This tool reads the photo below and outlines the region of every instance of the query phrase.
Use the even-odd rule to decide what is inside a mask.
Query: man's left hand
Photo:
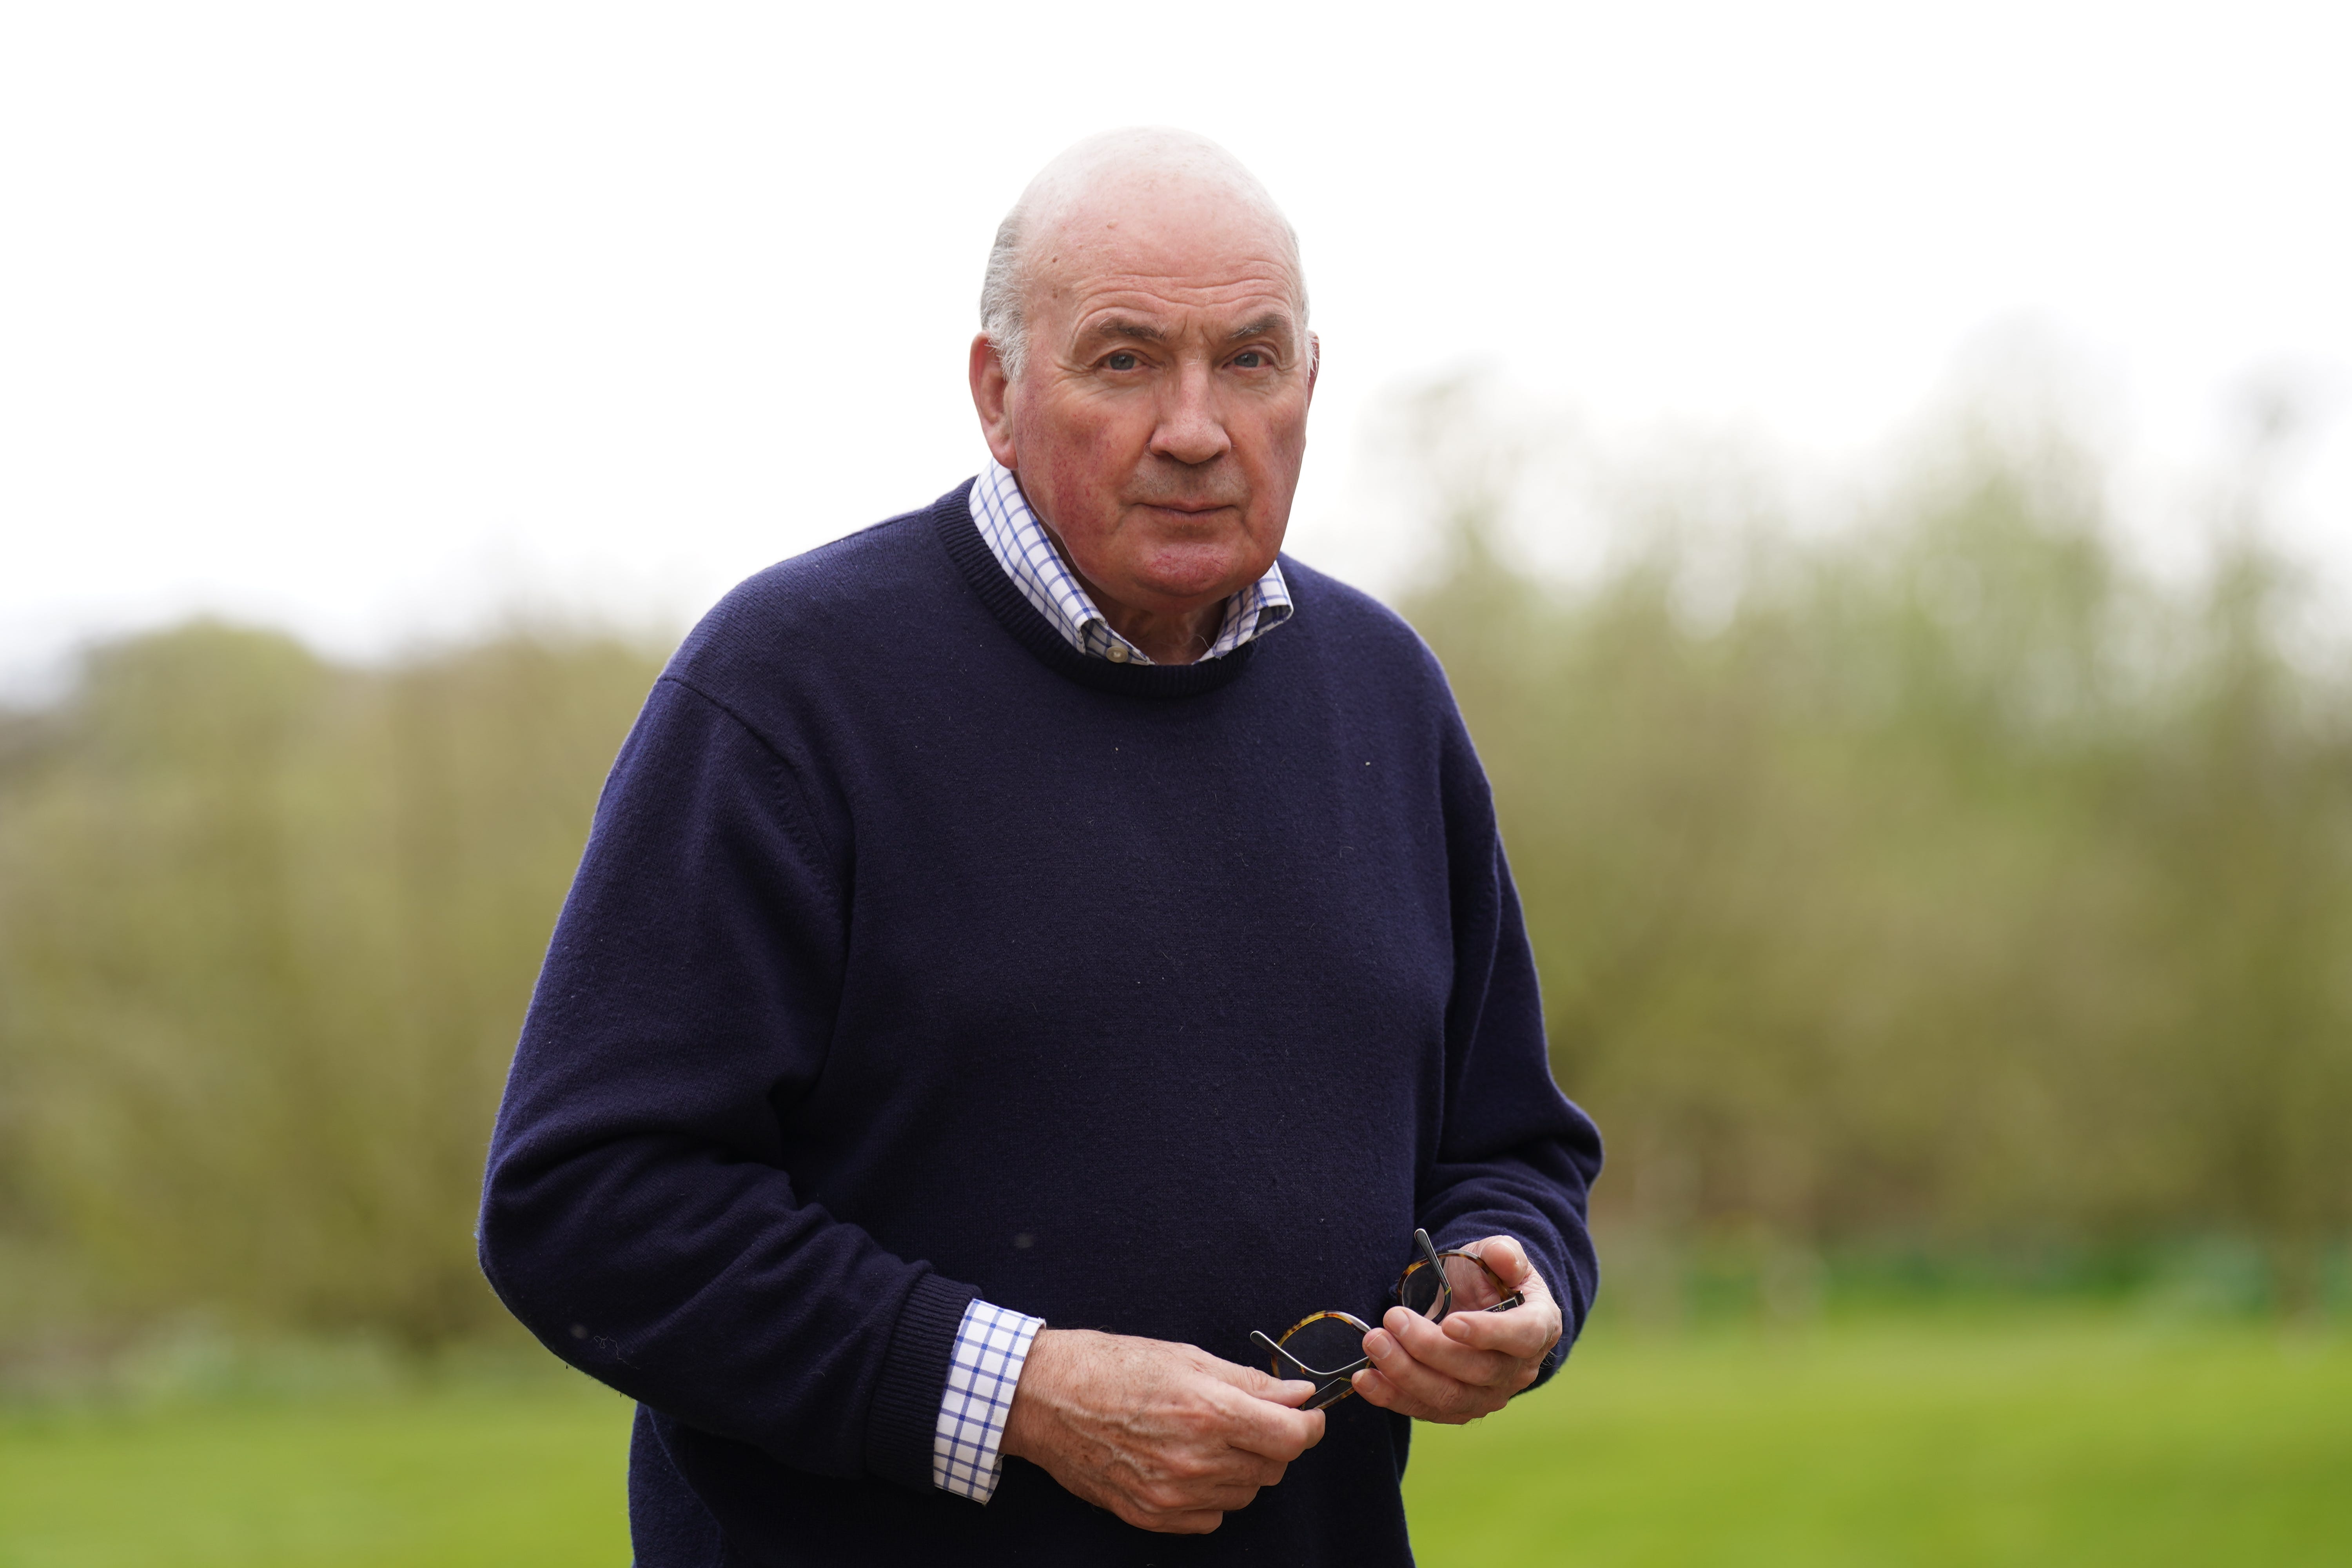
[[[1483,1271],[1469,1266],[1454,1277],[1455,1308],[1437,1324],[1402,1306],[1391,1308],[1363,1342],[1374,1366],[1355,1373],[1351,1386],[1366,1402],[1420,1419],[1460,1425],[1492,1413],[1533,1382],[1562,1331],[1562,1316],[1546,1284],[1515,1238],[1495,1236],[1460,1249],[1480,1258],[1508,1289],[1524,1293],[1524,1305],[1498,1313],[1481,1310],[1496,1299]]]

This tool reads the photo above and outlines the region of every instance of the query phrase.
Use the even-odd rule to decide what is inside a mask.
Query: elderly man
[[[1370,600],[1278,553],[1302,457],[1318,356],[1293,234],[1258,184],[1214,145],[1172,132],[1125,132],[1081,143],[1038,175],[998,234],[969,369],[992,463],[936,503],[766,571],[730,595],[680,647],[616,763],[526,1025],[492,1147],[480,1235],[484,1268],[509,1307],[558,1354],[639,1401],[628,1487],[639,1564],[1409,1563],[1400,1488],[1412,1418],[1459,1422],[1491,1411],[1553,1370],[1595,1289],[1584,1199],[1601,1161],[1595,1131],[1549,1078],[1534,973],[1484,779],[1434,660],[1402,622]],[[1328,1310],[1373,1321],[1343,1332],[1361,1367],[1274,1360],[1250,1339]],[[1433,1237],[1458,1309],[1447,1316],[1409,1279],[1418,1227]]]

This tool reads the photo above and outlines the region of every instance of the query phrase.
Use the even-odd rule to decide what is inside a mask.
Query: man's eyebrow
[[[1087,340],[1123,338],[1156,343],[1166,342],[1166,332],[1157,326],[1137,319],[1119,317],[1108,317],[1089,326],[1083,335]]]
[[[1293,323],[1286,315],[1270,315],[1258,319],[1236,328],[1229,335],[1229,341],[1236,342],[1252,337],[1265,336],[1286,338],[1294,332]]]

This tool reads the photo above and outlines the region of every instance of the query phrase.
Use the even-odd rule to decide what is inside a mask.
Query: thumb
[[[1474,1245],[1476,1255],[1491,1268],[1507,1290],[1518,1290],[1527,1283],[1534,1269],[1522,1246],[1513,1237],[1507,1236],[1494,1236]]]
[[[1306,1380],[1280,1380],[1255,1368],[1208,1357],[1202,1370],[1252,1396],[1295,1408],[1313,1394],[1316,1385]]]

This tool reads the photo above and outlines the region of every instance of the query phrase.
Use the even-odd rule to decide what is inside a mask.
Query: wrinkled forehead
[[[1109,308],[1218,313],[1227,309],[1262,315],[1271,309],[1289,317],[1293,331],[1303,331],[1304,293],[1295,241],[1286,222],[1268,205],[1218,184],[1158,181],[1087,194],[1046,215],[1033,237],[1029,277],[1033,304],[1042,314],[1076,327],[1075,318]]]

